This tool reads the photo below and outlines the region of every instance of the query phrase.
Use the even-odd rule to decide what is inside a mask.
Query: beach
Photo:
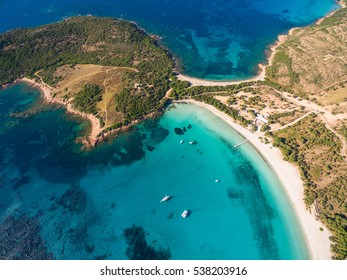
[[[308,247],[309,252],[311,259],[324,260],[331,259],[330,244],[329,236],[331,235],[324,225],[319,221],[316,218],[313,211],[307,211],[304,201],[303,185],[298,168],[288,162],[283,160],[283,156],[279,149],[275,148],[270,144],[263,144],[258,137],[263,136],[263,134],[259,132],[254,133],[236,123],[226,114],[218,110],[213,106],[194,100],[183,100],[178,102],[190,103],[208,110],[224,121],[228,124],[241,135],[248,140],[251,145],[257,150],[272,169],[278,177],[282,185],[284,191],[297,219]],[[323,227],[323,231],[319,230]]]
[[[206,80],[192,77],[182,74],[179,73],[177,76],[178,79],[182,81],[188,81],[193,86],[225,86],[238,84],[242,82],[263,81],[265,78],[265,68],[263,65],[259,64],[258,66],[260,70],[260,74],[253,78],[241,80],[229,81],[220,81]]]
[[[265,65],[258,63],[258,69],[259,69],[258,73],[255,77],[247,79],[227,81],[223,81],[207,80],[202,79],[193,77],[179,73],[178,72],[177,78],[182,81],[186,81],[190,82],[191,86],[225,86],[238,84],[242,82],[247,82],[264,81],[266,77],[266,68],[272,65],[273,60],[276,53],[277,48],[283,44],[287,40],[288,36],[291,36],[295,30],[300,29],[301,28],[295,27],[289,30],[287,34],[278,35],[277,39],[274,44],[273,44],[268,47],[269,51],[269,55],[267,58],[267,64]],[[315,25],[320,25],[323,20],[332,16],[335,12],[340,9],[335,10],[330,12],[325,16],[319,19],[315,23]],[[346,8],[346,5],[344,1],[338,1],[340,8]]]
[[[179,73],[177,76],[178,79],[182,81],[188,81],[193,86],[222,86],[235,85],[244,82],[249,82],[264,81],[266,77],[266,69],[267,67],[272,65],[272,62],[277,48],[287,39],[288,35],[279,35],[275,43],[269,47],[269,54],[270,54],[267,59],[267,65],[259,64],[258,65],[259,72],[258,75],[252,78],[239,80],[227,81],[222,81],[206,80],[192,77]],[[296,28],[292,28],[289,32],[289,36]]]
[[[283,189],[296,217],[307,245],[311,259],[319,259],[324,260],[331,259],[330,242],[329,238],[331,235],[327,229],[315,216],[314,209],[307,210],[304,201],[303,183],[301,179],[298,167],[284,160],[281,151],[270,144],[263,143],[258,137],[265,136],[260,132],[252,132],[233,121],[229,116],[210,105],[193,100],[182,100],[181,102],[190,103],[208,110],[228,124],[241,135],[246,138],[249,142],[259,153],[264,159],[280,180]],[[219,81],[205,80],[178,73],[178,80],[190,82],[192,86],[224,86],[237,84],[244,82],[264,81],[266,77],[266,67],[271,65],[278,47],[285,42],[288,37],[297,28],[292,28],[287,35],[279,35],[277,40],[273,45],[269,47],[269,55],[267,59],[267,65],[258,64],[259,74],[255,77],[249,79],[234,81]],[[39,83],[30,79],[24,78],[20,81],[28,83],[35,87],[39,88],[43,93],[45,100],[50,103],[58,103],[66,106],[68,112],[79,115],[90,121],[92,129],[87,141],[93,145],[98,141],[101,131],[98,119],[93,115],[82,113],[72,108],[71,104],[63,101],[52,96],[53,89],[43,83]],[[332,15],[335,11],[333,11],[323,18],[317,21],[316,24],[320,24],[326,18]],[[339,2],[343,8],[345,3]]]
[[[265,136],[260,132],[252,132],[238,124],[230,117],[226,114],[218,110],[214,107],[205,103],[189,99],[181,101],[193,104],[199,106],[208,110],[226,122],[241,135],[246,138],[261,155],[278,177],[282,185],[284,191],[296,216],[307,244],[311,258],[314,259],[326,260],[332,257],[330,249],[331,243],[329,239],[331,235],[327,229],[315,216],[314,208],[307,210],[304,202],[303,183],[301,179],[298,167],[284,160],[281,152],[278,148],[274,148],[271,144],[265,144],[258,138]],[[239,81],[212,81],[195,78],[180,74],[178,76],[179,80],[190,82],[192,86],[224,86],[236,84],[241,82],[262,81],[266,78],[266,67],[271,65],[277,49],[297,28],[292,28],[287,35],[279,35],[277,40],[270,48],[270,54],[267,61],[267,66],[259,65],[260,73],[255,77],[250,79]],[[334,14],[338,10],[335,10],[318,20],[315,24],[317,25],[321,24],[323,20]],[[339,5],[343,8],[347,5],[342,1],[339,1]],[[321,232],[320,228],[324,229]]]

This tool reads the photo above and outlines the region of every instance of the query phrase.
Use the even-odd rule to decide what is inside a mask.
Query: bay
[[[0,134],[0,194],[2,199],[0,204],[1,252],[7,251],[8,258],[14,250],[19,258],[47,256],[57,259],[125,259],[137,257],[146,258],[195,259],[304,259],[308,258],[305,242],[286,198],[276,177],[258,153],[247,143],[235,149],[234,145],[244,139],[225,123],[204,109],[188,104],[172,105],[161,117],[145,121],[92,150],[86,151],[75,140],[89,130],[88,123],[69,114],[62,108],[42,103],[39,92],[24,84],[18,84],[0,92],[1,129]],[[190,215],[183,220],[180,213],[189,209]],[[160,203],[161,199],[167,195],[171,196],[170,200]],[[17,234],[21,236],[15,240],[8,239]],[[30,239],[30,248],[25,247]]]

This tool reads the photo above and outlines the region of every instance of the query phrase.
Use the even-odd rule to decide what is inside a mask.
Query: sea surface
[[[88,122],[67,113],[64,108],[43,103],[39,92],[26,84],[20,83],[0,92],[0,258],[37,259],[137,259],[309,259],[305,242],[288,202],[276,177],[258,153],[247,143],[235,148],[233,147],[244,139],[224,122],[205,109],[189,104],[171,105],[162,116],[144,122],[87,152],[78,141],[78,137],[85,134],[90,128]],[[183,219],[180,214],[185,210],[189,210],[189,216]],[[166,194],[172,198],[165,202],[159,202]]]
[[[1,0],[0,5],[0,33],[18,27],[32,27],[57,21],[76,15],[89,15],[115,17],[135,21],[148,32],[162,37],[161,42],[174,54],[183,73],[195,77],[216,80],[233,80],[248,78],[256,75],[258,70],[258,64],[266,62],[267,52],[269,45],[273,44],[279,34],[283,34],[293,27],[305,26],[312,23],[329,12],[339,7],[334,0],[189,0],[87,0],[49,0],[45,1],[33,0]]]

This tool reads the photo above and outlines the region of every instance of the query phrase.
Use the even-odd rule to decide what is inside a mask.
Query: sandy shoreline
[[[99,121],[94,115],[81,112],[74,109],[71,104],[56,97],[52,97],[53,89],[49,85],[42,83],[37,82],[34,80],[27,78],[22,78],[17,80],[18,82],[22,82],[27,83],[34,87],[39,89],[43,94],[44,101],[48,103],[54,103],[64,105],[67,110],[70,113],[78,115],[85,119],[89,120],[91,125],[91,131],[88,137],[87,142],[88,145],[93,146],[95,145],[99,138],[98,134],[100,134],[102,130],[100,127]]]
[[[260,64],[258,64],[259,71],[258,75],[252,78],[232,81],[220,81],[206,80],[198,78],[191,77],[180,73],[177,76],[178,79],[182,81],[186,81],[190,82],[192,86],[223,86],[234,85],[238,84],[242,82],[247,82],[264,81],[266,77],[266,68],[271,65],[277,48],[287,39],[288,35],[279,35],[277,39],[274,44],[269,47],[270,51],[269,50],[270,55],[267,59],[267,63],[266,65]],[[289,30],[288,34],[291,34],[292,31],[296,29],[297,28],[291,28],[293,29]]]
[[[223,120],[244,137],[256,148],[276,174],[281,182],[285,193],[296,216],[306,242],[310,255],[312,259],[322,259],[324,260],[331,259],[331,254],[330,247],[331,243],[329,239],[330,233],[322,223],[316,219],[314,215],[307,211],[304,202],[303,185],[298,168],[291,164],[283,160],[283,156],[278,148],[271,148],[270,144],[267,145],[261,142],[258,137],[263,135],[261,132],[253,133],[233,121],[229,116],[210,105],[193,100],[185,100],[181,102],[191,103],[208,110]],[[178,79],[184,81],[190,82],[192,86],[224,86],[238,84],[242,82],[263,81],[266,77],[266,68],[271,65],[277,49],[288,37],[296,28],[289,30],[288,35],[279,35],[277,40],[270,48],[269,56],[267,60],[267,65],[263,65],[259,64],[259,74],[255,77],[248,79],[236,81],[214,81],[201,79],[187,76],[188,75],[178,74]],[[71,104],[68,103],[52,96],[53,89],[47,85],[27,78],[18,79],[18,81],[27,83],[39,89],[42,93],[46,102],[64,105],[70,113],[76,114],[90,121],[92,129],[87,141],[93,146],[97,143],[101,131],[98,119],[93,115],[80,112],[72,108]],[[319,20],[314,24],[318,25],[326,18],[334,14],[338,10],[335,10]],[[345,3],[341,0],[339,3],[341,7],[346,7]],[[320,227],[325,230],[319,231]]]
[[[261,70],[260,74],[253,78],[241,80],[229,81],[220,81],[206,80],[192,77],[182,74],[179,73],[177,76],[178,79],[182,81],[186,81],[190,82],[192,86],[225,86],[238,84],[242,82],[263,81],[265,78],[265,71],[266,67],[262,66],[264,65],[259,64],[259,67]]]
[[[297,218],[297,221],[301,229],[307,245],[311,259],[317,259],[326,260],[331,259],[330,244],[329,236],[332,235],[320,221],[316,220],[315,216],[308,211],[306,209],[304,202],[303,185],[298,168],[291,164],[283,160],[283,156],[279,149],[275,148],[270,144],[265,144],[260,141],[258,137],[264,135],[260,132],[253,133],[240,125],[235,123],[229,116],[210,105],[194,100],[183,100],[178,102],[190,103],[206,109],[208,110],[223,120],[251,143],[253,147],[257,149],[262,156],[273,170],[279,179],[282,185],[287,198]],[[324,230],[320,231],[321,226]]]
[[[242,82],[264,81],[266,77],[266,68],[272,65],[273,59],[276,53],[276,49],[285,42],[288,37],[298,28],[294,27],[289,30],[287,34],[283,35],[283,34],[278,36],[276,41],[271,45],[269,46],[270,54],[267,59],[267,65],[259,64],[258,63],[259,71],[258,75],[252,78],[232,81],[222,81],[206,80],[189,76],[184,74],[178,73],[177,78],[182,81],[187,81],[191,83],[191,86],[225,86],[238,84]],[[335,12],[340,9],[335,9],[337,10],[332,11],[325,16],[317,20],[314,25],[319,25],[323,20],[332,16]],[[346,5],[344,1],[338,1],[337,4],[340,5],[340,8],[346,8]]]

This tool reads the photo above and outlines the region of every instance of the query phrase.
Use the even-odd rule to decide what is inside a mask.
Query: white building
[[[263,116],[261,114],[257,114],[256,119],[261,122],[265,124],[268,124],[269,121]]]

